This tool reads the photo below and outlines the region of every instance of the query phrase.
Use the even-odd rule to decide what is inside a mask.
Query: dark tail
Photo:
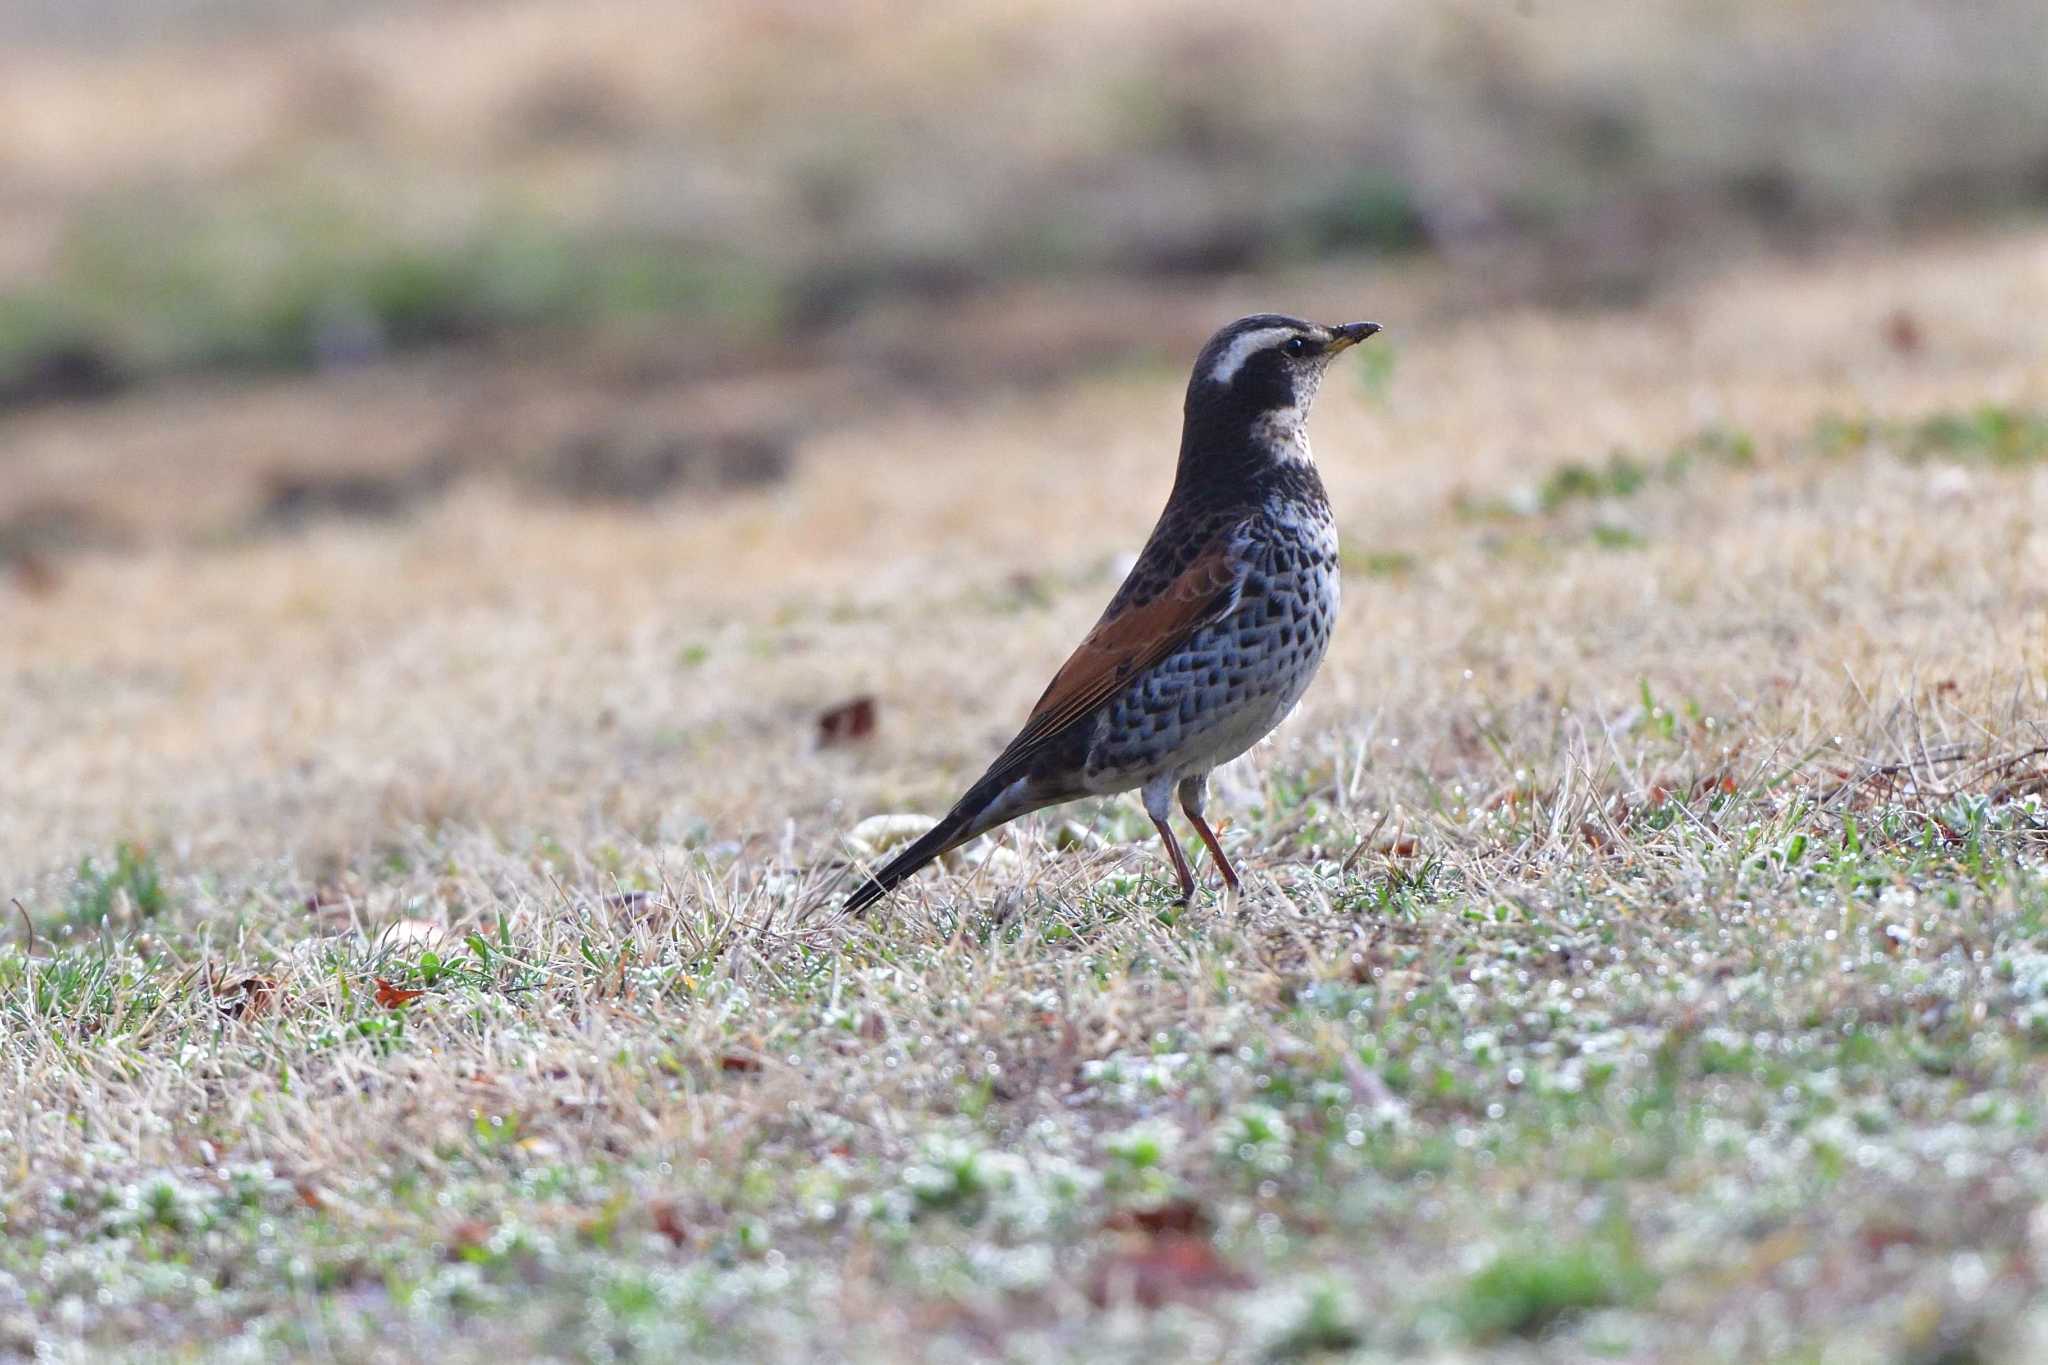
[[[895,856],[851,893],[844,904],[847,912],[859,914],[906,879],[947,852],[986,831],[1048,802],[1047,798],[1025,803],[1010,799],[997,808],[997,802],[1012,780],[1011,775],[993,770],[974,785],[934,827]]]
[[[859,914],[903,881],[948,851],[972,837],[971,824],[973,812],[956,809],[931,830],[905,848],[849,895],[844,907],[850,913]]]

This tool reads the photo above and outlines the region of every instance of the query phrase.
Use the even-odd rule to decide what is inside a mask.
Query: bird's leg
[[[1225,855],[1216,836],[1202,816],[1189,812],[1188,817],[1208,849],[1221,873],[1225,884],[1230,892],[1237,893],[1240,889],[1239,880],[1230,862]]]
[[[1163,776],[1146,783],[1142,790],[1142,796],[1147,812],[1160,834],[1179,880],[1182,904],[1191,903],[1195,889],[1195,879],[1182,850],[1168,824],[1171,807],[1172,781],[1170,776]]]
[[[1180,899],[1183,905],[1191,902],[1195,889],[1195,880],[1182,850],[1165,820],[1155,816],[1153,821],[1161,836],[1178,878],[1181,890]]]
[[[1182,810],[1206,846],[1217,866],[1229,891],[1236,894],[1240,889],[1239,880],[1217,837],[1204,818],[1207,777],[1205,773],[1187,778],[1180,783],[1178,792]]]

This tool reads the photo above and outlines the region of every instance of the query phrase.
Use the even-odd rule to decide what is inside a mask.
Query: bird
[[[1199,352],[1187,388],[1175,481],[1152,533],[1095,626],[1054,676],[1012,741],[938,823],[859,884],[845,900],[845,910],[860,914],[911,875],[952,849],[1024,814],[1084,797],[1139,791],[1188,904],[1197,888],[1194,873],[1168,822],[1174,798],[1213,859],[1228,890],[1238,892],[1240,880],[1205,817],[1209,773],[1263,739],[1294,709],[1327,651],[1340,601],[1339,547],[1328,496],[1312,456],[1304,426],[1326,371],[1335,356],[1383,330],[1371,321],[1324,327],[1286,314],[1265,313],[1239,318],[1214,333]]]

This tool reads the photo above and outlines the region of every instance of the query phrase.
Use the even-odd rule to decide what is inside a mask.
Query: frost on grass
[[[1796,1344],[1831,1313],[1881,1342],[1911,1326],[1870,1316],[1880,1295],[1924,1298],[1944,1331],[2030,1293],[2009,1259],[2030,1247],[2047,1167],[2033,1153],[2048,820],[2038,800],[1828,804],[1768,787],[1688,801],[1678,821],[1616,815],[1617,843],[1575,842],[1532,879],[1514,850],[1556,818],[1540,795],[1507,822],[1483,809],[1434,823],[1459,884],[1393,916],[1360,910],[1389,871],[1331,857],[1265,864],[1257,904],[1161,921],[1140,890],[1054,935],[1055,916],[964,908],[950,939],[807,912],[818,887],[785,875],[707,960],[703,925],[677,910],[612,914],[597,899],[532,911],[483,898],[497,925],[400,946],[373,934],[266,961],[284,1005],[236,1019],[167,945],[72,947],[6,964],[11,1052],[36,1101],[8,1121],[36,1162],[9,1200],[3,1270],[27,1295],[9,1330],[119,1346],[160,1325],[261,1350],[310,1344],[296,1295],[326,1303],[330,1338],[362,1349],[397,1332],[635,1354],[760,1348],[796,1356],[824,1340],[879,1357],[932,1333],[1077,1347],[1125,1274],[1141,1289],[1132,1352],[1200,1342],[1353,1343],[1395,1354],[1559,1335],[1643,1351],[1743,1355],[1760,1343]],[[513,866],[481,842],[452,842],[436,871],[490,882]],[[373,971],[420,994],[393,1006],[360,985]],[[179,957],[226,950],[196,924]],[[1956,1289],[1961,1256],[1982,1267],[1968,1296]]]

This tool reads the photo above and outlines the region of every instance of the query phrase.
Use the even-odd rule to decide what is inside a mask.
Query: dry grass
[[[937,809],[990,752],[1105,595],[1165,489],[1180,376],[1158,367],[957,403],[892,398],[809,435],[780,488],[628,514],[564,508],[478,478],[388,524],[220,539],[263,448],[219,433],[365,422],[406,380],[368,375],[352,403],[314,381],[187,405],[167,438],[156,399],[12,424],[24,480],[92,467],[103,504],[144,529],[130,547],[61,559],[54,592],[1,591],[0,866],[36,927],[0,956],[1,1065],[17,1100],[0,1118],[0,1352],[498,1356],[1291,1357],[1341,1347],[1379,1358],[2025,1359],[2038,1349],[2044,926],[2043,702],[2048,702],[2048,438],[2048,239],[2033,233],[1754,267],[1620,313],[1459,312],[1428,282],[1337,268],[1206,293],[1182,317],[1257,303],[1389,322],[1392,369],[1331,385],[1314,427],[1353,565],[1336,650],[1297,719],[1221,785],[1249,896],[1175,914],[1135,812],[1111,804],[1027,827],[855,926],[830,911],[842,833],[868,813]],[[818,750],[815,713],[871,690],[882,725],[866,745]],[[210,470],[183,503],[167,468]],[[387,1008],[377,978],[422,996]]]

